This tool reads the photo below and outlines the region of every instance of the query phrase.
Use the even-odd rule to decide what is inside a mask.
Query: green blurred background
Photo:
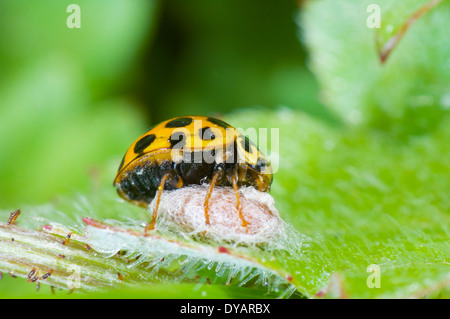
[[[305,64],[306,55],[298,31],[298,3],[293,0],[277,2],[269,0],[233,0],[212,2],[205,6],[204,0],[128,1],[76,1],[80,8],[81,28],[68,28],[66,22],[73,12],[67,12],[67,7],[74,1],[48,0],[35,3],[22,0],[2,0],[0,4],[0,172],[0,208],[13,209],[24,203],[35,204],[48,202],[59,195],[111,186],[117,166],[127,147],[150,126],[162,120],[181,115],[208,115],[219,116],[244,108],[258,108],[271,109],[286,106],[328,119],[332,118],[319,102],[317,84]]]

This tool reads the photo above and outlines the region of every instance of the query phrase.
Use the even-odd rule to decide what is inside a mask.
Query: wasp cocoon
[[[192,237],[206,238],[218,242],[228,242],[247,245],[253,245],[267,243],[280,237],[285,231],[284,224],[278,213],[271,195],[266,192],[259,191],[252,187],[241,187],[239,190],[241,213],[247,224],[244,228],[237,205],[236,193],[232,187],[215,187],[210,198],[208,211],[210,224],[206,223],[204,202],[208,191],[209,185],[194,185],[175,190],[163,192],[160,201],[158,211],[158,218],[155,229],[161,231],[167,230],[171,232],[180,233]],[[156,203],[154,199],[147,209],[152,212]]]

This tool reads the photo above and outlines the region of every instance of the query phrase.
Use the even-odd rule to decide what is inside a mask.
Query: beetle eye
[[[259,159],[257,163],[257,165],[261,167],[265,167],[267,166],[267,162],[265,160]]]

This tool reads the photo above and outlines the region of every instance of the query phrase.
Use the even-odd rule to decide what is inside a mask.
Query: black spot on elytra
[[[244,149],[247,153],[252,154],[253,152],[252,148],[251,147],[251,143],[248,137],[246,135],[244,139],[241,139],[241,144]]]
[[[119,172],[123,167],[125,159],[125,155],[124,155],[120,163],[118,170]]]
[[[135,144],[134,151],[137,154],[139,154],[143,152],[145,148],[146,148],[151,145],[156,138],[157,137],[153,134],[151,134],[143,137]]]
[[[231,128],[232,126],[225,122],[221,120],[209,117],[210,118],[207,118],[208,121],[223,128]]]
[[[216,137],[212,131],[210,127],[205,127],[200,129],[199,130],[199,135],[201,139],[207,141],[214,140]]]
[[[169,140],[168,140],[171,145],[170,147],[173,148],[180,149],[184,147],[186,143],[186,137],[184,133],[182,132],[174,132],[171,136]]]
[[[192,123],[194,119],[190,118],[176,118],[166,123],[165,127],[168,128],[173,128],[184,127]]]

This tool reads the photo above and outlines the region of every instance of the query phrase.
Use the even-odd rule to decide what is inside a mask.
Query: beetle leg
[[[219,169],[218,171],[215,172],[210,183],[210,186],[207,194],[205,200],[204,204],[205,214],[205,221],[206,225],[209,225],[210,224],[209,217],[209,212],[208,214],[209,208],[209,203],[213,189],[215,185],[217,180],[221,173]]]
[[[184,184],[183,180],[180,176],[176,185],[176,188],[182,188]]]
[[[152,219],[150,223],[145,226],[144,233],[148,231],[153,230],[156,222],[157,216],[161,195],[164,189],[165,183],[170,176],[171,178],[171,173],[165,173],[161,181],[157,191],[156,200],[152,215]]]
[[[237,175],[235,174],[233,174],[232,178],[232,182],[233,188],[235,192],[236,198],[236,207],[239,213],[239,219],[240,217],[242,227],[245,227],[247,231],[248,230],[247,227],[248,223],[244,218],[243,214],[242,213],[242,208],[240,202],[240,195],[237,183]]]

